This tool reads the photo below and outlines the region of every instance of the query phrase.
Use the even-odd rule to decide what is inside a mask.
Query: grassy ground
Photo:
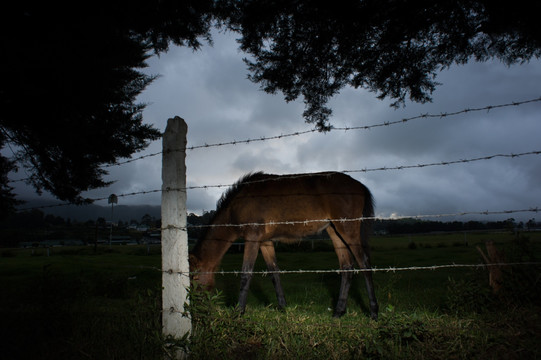
[[[193,359],[229,358],[278,359],[318,358],[333,359],[381,358],[422,359],[533,359],[541,357],[541,329],[539,301],[540,267],[519,267],[508,273],[509,285],[504,297],[497,299],[490,294],[487,275],[484,269],[450,269],[375,273],[374,278],[381,314],[378,322],[369,320],[364,282],[357,275],[351,291],[347,314],[339,320],[331,317],[339,286],[339,277],[335,274],[283,274],[282,280],[289,307],[283,313],[275,308],[276,300],[270,279],[259,275],[253,279],[246,314],[239,317],[234,308],[238,294],[239,278],[234,275],[217,276],[218,294],[194,295],[192,306],[195,332],[190,342],[178,342],[182,346],[188,346]],[[0,359],[162,359],[166,351],[160,329],[160,257],[158,248],[118,246],[93,252],[93,248],[54,248],[48,257],[45,250],[18,249],[0,250],[0,285],[2,289],[0,300]],[[481,262],[475,246],[490,238],[512,260],[539,260],[541,256],[541,234],[533,233],[517,242],[514,235],[503,233],[479,234],[430,235],[372,238],[372,262],[377,268]],[[321,242],[315,245],[316,251],[301,251],[303,247],[277,250],[279,265],[283,270],[337,269],[336,255]],[[222,264],[223,270],[240,270],[242,254],[227,254]],[[263,263],[258,261],[257,268],[264,269]]]

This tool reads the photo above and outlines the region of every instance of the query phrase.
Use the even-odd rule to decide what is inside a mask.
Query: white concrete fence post
[[[192,330],[191,319],[183,315],[185,311],[184,306],[187,301],[187,290],[190,286],[189,271],[188,236],[186,229],[187,220],[186,203],[186,164],[185,166],[187,125],[181,117],[169,118],[163,138],[162,173],[162,196],[161,209],[162,229],[161,233],[162,251],[162,317],[163,335],[181,338]],[[181,351],[174,355],[178,358],[185,358],[186,354]]]

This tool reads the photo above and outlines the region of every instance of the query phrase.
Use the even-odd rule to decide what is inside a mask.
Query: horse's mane
[[[215,214],[219,214],[221,211],[229,206],[232,200],[240,191],[246,183],[254,182],[263,180],[268,178],[272,176],[264,173],[260,171],[261,172],[249,173],[242,177],[234,184],[225,191],[217,202]]]
[[[214,223],[215,219],[220,215],[222,211],[228,207],[235,196],[240,192],[244,185],[251,182],[255,182],[260,181],[274,176],[263,172],[255,172],[253,173],[249,173],[240,178],[237,182],[228,188],[222,195],[217,202],[216,206],[216,210],[210,220],[209,224]],[[204,230],[200,238],[201,239],[205,238],[209,229],[207,226]]]

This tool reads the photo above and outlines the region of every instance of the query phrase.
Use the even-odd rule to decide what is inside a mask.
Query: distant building
[[[116,235],[118,236],[112,236],[112,237],[111,241],[109,238],[104,239],[102,238],[97,240],[97,244],[104,245],[108,245],[109,243],[112,245],[138,245],[137,241],[130,236],[122,236]]]
[[[48,239],[50,240],[45,240],[30,242],[19,242],[19,246],[24,248],[39,247],[43,247],[45,248],[50,247],[73,246],[83,246],[86,244],[82,240],[74,239],[60,239],[62,240]]]

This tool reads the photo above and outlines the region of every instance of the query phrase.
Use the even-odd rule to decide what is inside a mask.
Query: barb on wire
[[[427,113],[394,121],[386,121],[382,123],[362,126],[344,127],[331,127],[330,131],[342,131],[365,130],[381,127],[385,127],[398,124],[404,124],[414,120],[430,118],[444,118],[472,112],[487,111],[500,108],[522,105],[541,101],[541,97],[533,99],[496,105],[490,105],[482,107],[464,109],[459,111],[436,114],[431,114]],[[253,138],[242,140],[235,140],[215,143],[190,146],[178,151],[193,150],[207,148],[243,144],[273,140],[319,132],[319,129],[310,129],[308,130],[265,137]],[[154,153],[145,155],[135,158],[113,164],[106,165],[105,168],[126,164],[150,157],[161,155],[162,151]]]

